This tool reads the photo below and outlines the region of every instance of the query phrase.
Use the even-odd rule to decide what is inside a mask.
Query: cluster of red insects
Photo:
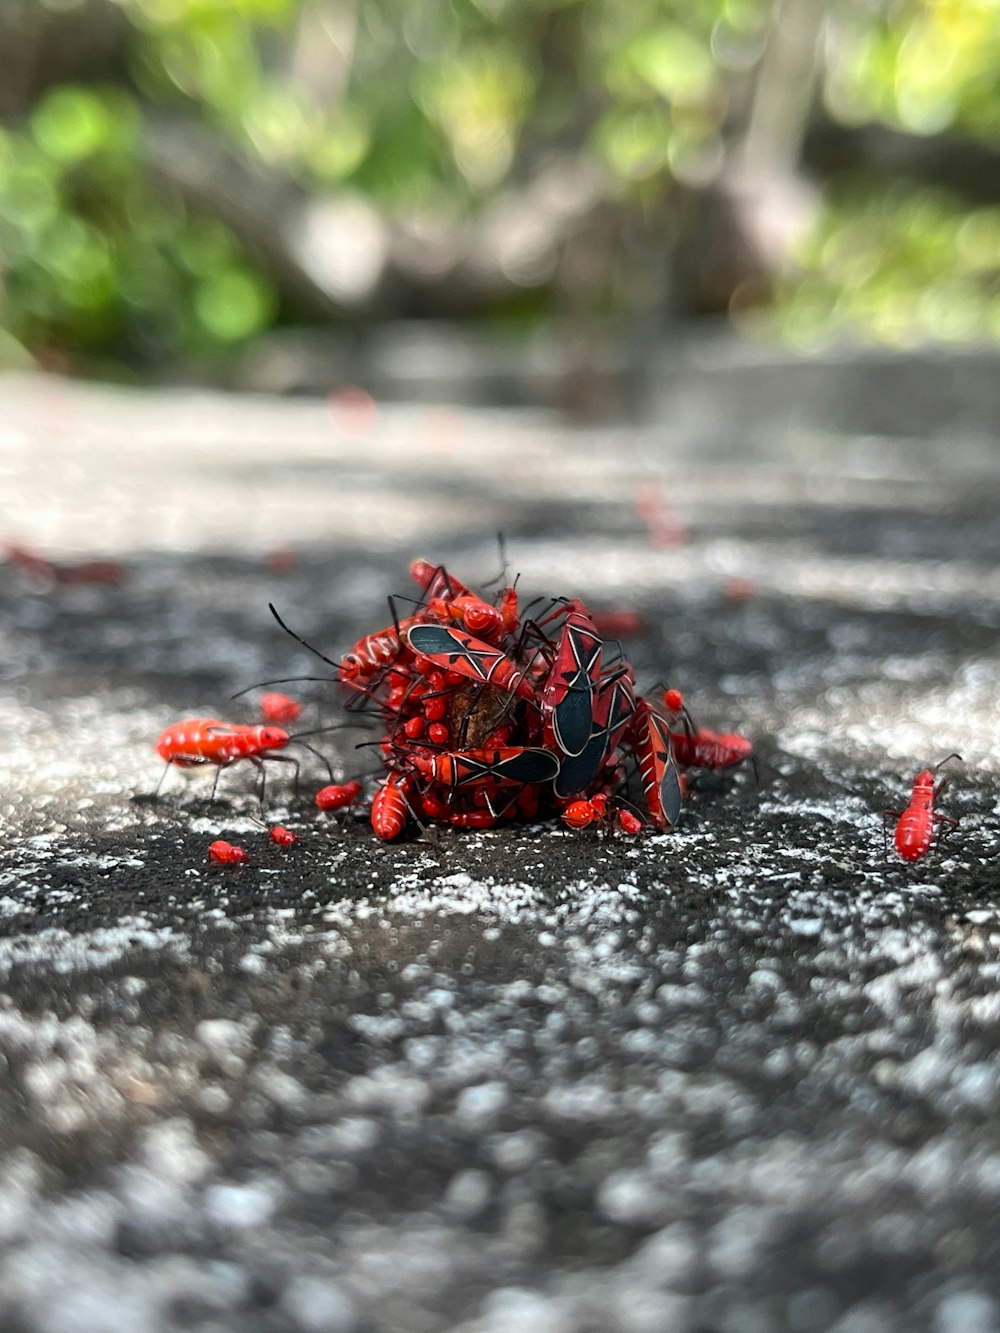
[[[421,592],[417,612],[359,640],[336,666],[341,684],[355,695],[360,711],[374,712],[386,732],[380,746],[388,774],[372,801],[373,830],[384,840],[398,837],[411,816],[464,828],[488,828],[506,820],[558,816],[573,829],[593,824],[635,835],[648,823],[660,831],[674,827],[680,814],[685,785],[682,769],[693,767],[727,768],[750,756],[751,746],[741,737],[694,729],[678,690],[665,690],[661,706],[636,692],[634,671],[617,646],[610,653],[593,615],[578,598],[545,602],[532,618],[520,609],[515,587],[506,587],[490,603],[441,567],[419,559],[409,569]],[[628,759],[633,759],[641,782],[645,818],[623,797]]]
[[[445,823],[460,828],[486,829],[509,820],[559,817],[574,830],[593,825],[634,835],[646,825],[665,831],[677,823],[685,794],[687,769],[726,769],[753,757],[746,738],[695,727],[678,690],[664,689],[655,701],[637,692],[634,671],[617,646],[604,643],[595,618],[580,599],[558,599],[543,603],[532,618],[520,607],[515,586],[505,588],[489,602],[439,566],[416,559],[410,571],[421,592],[415,612],[360,640],[337,662],[305,644],[335,670],[335,680],[351,695],[351,710],[374,717],[383,735],[377,742],[386,772],[371,801],[371,827],[383,841],[398,838],[410,823]],[[226,724],[215,718],[191,718],[165,730],[156,747],[169,766],[215,765],[218,770],[244,760],[261,769],[267,760],[297,761],[281,750],[313,733],[292,734],[275,723],[295,721],[300,707],[283,694],[267,694],[260,699],[265,725]],[[934,812],[934,770],[918,775],[910,805],[897,818],[896,847],[905,860],[919,859],[929,849],[935,827],[955,822]],[[361,781],[335,782],[316,793],[316,806],[329,812],[348,808],[363,797]],[[217,841],[209,851],[213,861],[245,861],[244,849]],[[630,765],[638,774],[643,814],[626,797]],[[290,846],[296,836],[279,826],[269,834],[278,845]]]
[[[624,757],[634,755],[639,768],[649,821],[660,830],[676,824],[682,804],[682,782],[671,744],[670,719],[636,692],[633,669],[618,653],[608,654],[589,610],[579,599],[562,599],[548,603],[531,619],[521,615],[516,588],[505,588],[490,603],[438,566],[417,560],[410,570],[422,593],[416,613],[360,640],[337,665],[340,682],[386,728],[380,747],[388,773],[372,801],[371,823],[382,839],[399,837],[411,816],[464,828],[489,828],[503,820],[561,815],[572,828],[598,822],[636,834],[644,821],[615,795],[624,785]]]

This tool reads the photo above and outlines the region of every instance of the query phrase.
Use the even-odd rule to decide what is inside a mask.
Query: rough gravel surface
[[[10,377],[0,427],[3,534],[66,561],[111,554],[126,566],[120,587],[49,587],[7,566],[0,578],[0,1326],[13,1333],[749,1333],[995,1333],[1000,1327],[1000,905],[998,768],[1000,472],[994,441],[977,434],[849,435],[828,420],[741,418],[700,431],[696,378],[684,386],[684,411],[641,425],[571,430],[545,413],[353,406],[114,391]],[[151,742],[170,720],[198,712],[252,720],[252,705],[228,697],[255,680],[325,670],[271,622],[266,603],[332,656],[386,620],[385,594],[407,592],[406,563],[421,553],[476,584],[497,573],[496,529],[525,588],[641,612],[647,630],[626,646],[643,682],[681,685],[699,721],[753,737],[761,769],[703,781],[674,835],[612,840],[541,825],[381,846],[360,818],[339,823],[294,800],[287,772],[270,774],[267,813],[301,835],[287,852],[265,840],[250,773],[226,772],[213,806],[204,774],[170,774],[160,803],[144,800],[161,775]],[[941,808],[962,820],[956,833],[914,867],[884,854],[881,810],[901,805],[916,769],[958,750]],[[310,728],[343,718],[334,688],[300,685]],[[341,774],[371,764],[354,733],[321,739]],[[247,846],[250,866],[209,867],[205,849],[218,836]],[[284,574],[267,556],[296,553]],[[700,384],[711,407],[715,369]]]

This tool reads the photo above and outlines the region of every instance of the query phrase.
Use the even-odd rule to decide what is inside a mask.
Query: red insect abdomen
[[[929,851],[933,836],[933,824],[927,811],[907,809],[900,818],[897,824],[894,836],[895,846],[900,856],[906,861],[915,861],[922,858]]]
[[[562,819],[570,828],[578,830],[586,827],[599,817],[590,800],[580,800],[571,803],[562,812]]]
[[[315,803],[320,810],[329,811],[335,811],[346,808],[355,802],[362,793],[362,784],[355,780],[342,784],[330,784],[317,791],[315,798]]]
[[[389,778],[374,796],[371,809],[371,824],[376,835],[383,840],[391,840],[399,836],[403,831],[407,821],[408,809],[403,795],[393,778]]]
[[[183,767],[190,767],[209,762],[216,762],[211,745],[212,734],[210,729],[224,726],[222,722],[214,718],[189,718],[173,724],[164,730],[156,743],[156,751],[164,761]]]

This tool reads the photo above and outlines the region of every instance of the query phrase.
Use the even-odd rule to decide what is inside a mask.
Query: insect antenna
[[[331,784],[335,781],[331,764],[328,758],[315,747],[308,744],[304,738],[324,734],[333,731],[344,729],[371,729],[369,728],[361,728],[358,723],[349,722],[331,725],[289,735],[289,743],[295,742],[319,758],[328,772]]]
[[[551,653],[553,648],[552,638],[545,631],[542,626],[545,621],[551,618],[550,614],[553,603],[549,602],[549,611],[538,620],[532,618],[524,620],[523,615],[527,607],[522,609],[522,618],[520,626],[520,632],[513,655],[520,656],[529,642],[535,646],[537,651]],[[535,601],[545,600],[540,598]]]
[[[339,671],[341,665],[328,657],[289,627],[283,620],[273,604],[269,602],[268,607],[273,617],[284,631],[317,657],[335,669]]]
[[[508,566],[508,562],[506,550],[506,542],[502,532],[496,532],[496,538],[499,558],[500,560],[500,569],[497,575],[487,581],[483,582],[481,587],[488,588],[505,580]]]
[[[306,682],[331,683],[329,677],[296,676],[292,677],[280,678],[258,682],[243,688],[229,696],[230,700],[239,698],[253,690],[269,685],[297,682]]]
[[[387,604],[389,609],[397,639],[401,643],[401,624],[396,605],[397,600],[415,601],[414,599],[406,598],[403,594],[396,595],[390,594],[387,598]],[[414,602],[418,607],[423,605],[423,602]]]
[[[541,632],[541,627],[550,621],[555,619],[561,614],[568,614],[571,599],[563,596],[549,599],[549,609],[535,623],[537,629]]]
[[[387,599],[394,626],[398,633],[400,628],[400,624],[395,605],[398,601],[408,603],[419,609],[424,607],[428,604],[426,597],[416,598],[397,593],[389,595]]]
[[[290,734],[289,741],[297,741],[304,737],[319,735],[342,729],[358,729],[373,730],[374,726],[363,723],[355,722],[348,722],[337,724],[333,724],[307,731]]]
[[[523,614],[547,599],[540,595],[529,602],[523,607],[521,609],[521,614]],[[521,576],[519,573],[514,586]]]

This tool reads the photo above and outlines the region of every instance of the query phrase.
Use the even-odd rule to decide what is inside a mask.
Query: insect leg
[[[936,827],[936,839],[939,846],[959,825],[960,819],[935,812],[932,817]]]
[[[310,745],[301,737],[306,734],[313,735],[332,730],[344,729],[341,724],[334,724],[327,728],[318,729],[314,732],[304,733],[290,737],[291,741],[302,746],[319,759],[327,770],[331,783],[335,782],[332,767],[328,758],[315,747]],[[281,761],[297,763],[293,756],[273,754],[268,753],[267,757]],[[349,729],[355,729],[358,724],[347,724]]]
[[[293,785],[293,793],[294,799],[298,800],[300,795],[300,764],[298,759],[292,755],[269,752],[262,756],[251,756],[252,760],[261,765],[263,773],[263,765],[265,761],[269,762],[288,763],[292,765],[294,770]],[[303,746],[323,758],[328,770],[332,783],[333,779],[332,768],[323,756],[303,742]],[[263,794],[263,776],[260,788]]]

